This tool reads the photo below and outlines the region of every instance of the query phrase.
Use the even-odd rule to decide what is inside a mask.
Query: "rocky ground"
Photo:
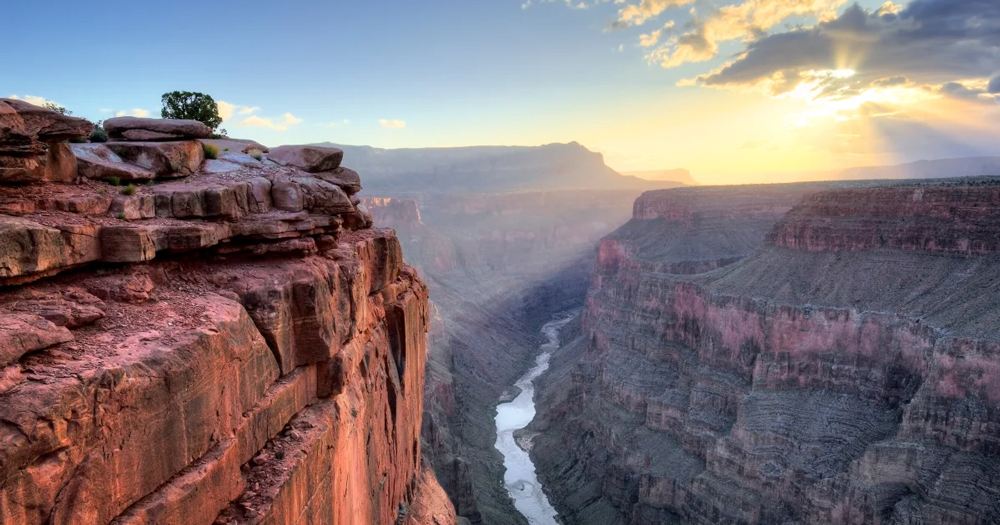
[[[105,123],[113,141],[67,145],[63,140],[90,134],[90,123],[14,101],[0,100],[0,444],[0,522],[14,524],[373,523],[454,524],[454,510],[422,463],[420,442],[428,313],[427,288],[414,270],[405,265],[395,233],[371,227],[371,218],[354,195],[361,187],[356,173],[340,166],[343,152],[306,147],[276,148],[266,155],[220,150],[220,159],[204,160],[206,129],[192,122],[113,118]]]
[[[999,520],[1000,465],[997,460],[1000,377],[996,372],[1000,337],[998,333],[996,225],[1000,209],[995,179],[970,179],[806,190],[794,201],[774,208],[775,192],[804,189],[799,184],[761,189],[714,190],[715,208],[695,199],[699,190],[673,190],[640,198],[633,221],[602,241],[578,338],[552,358],[552,373],[543,379],[532,455],[554,502],[568,523],[991,523]],[[757,213],[768,200],[773,213],[767,222]]]

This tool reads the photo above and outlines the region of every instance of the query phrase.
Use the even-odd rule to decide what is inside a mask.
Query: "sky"
[[[481,145],[532,145],[575,141],[604,154],[607,164],[620,171],[686,168],[701,182],[722,183],[779,181],[820,177],[829,170],[930,159],[1000,154],[1000,2],[993,0],[846,1],[842,0],[566,0],[276,1],[107,0],[87,3],[39,0],[6,3],[0,45],[11,51],[0,57],[0,95],[55,103],[94,121],[116,115],[159,116],[161,94],[176,90],[205,92],[216,98],[229,136],[255,139],[269,145],[323,142],[394,148]]]

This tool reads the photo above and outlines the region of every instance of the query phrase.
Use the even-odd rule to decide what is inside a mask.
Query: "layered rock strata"
[[[995,179],[820,191],[807,196],[768,232],[762,246],[748,257],[707,273],[670,272],[684,255],[671,250],[646,261],[635,255],[643,250],[622,236],[649,219],[640,211],[658,207],[661,214],[685,215],[670,199],[638,205],[634,221],[603,242],[583,315],[583,334],[552,359],[554,373],[543,381],[533,454],[542,479],[568,523],[991,523],[1000,519],[1000,465],[996,454],[1000,436],[1000,332],[998,254],[992,243],[1000,215]],[[661,233],[665,246],[688,226],[664,223]]]
[[[0,187],[0,522],[7,524],[56,524],[369,523],[454,524],[454,511],[421,461],[420,438],[428,313],[427,288],[404,259],[393,231],[375,228],[342,188],[293,168],[261,164],[218,173],[203,164],[181,181],[127,189],[83,179],[77,183]]]

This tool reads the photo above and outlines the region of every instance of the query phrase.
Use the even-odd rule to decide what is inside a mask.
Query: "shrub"
[[[81,136],[79,137],[75,137],[70,139],[69,142],[72,143],[76,144],[85,143],[87,142],[87,137],[85,136]]]
[[[102,143],[107,142],[109,138],[108,134],[99,122],[98,125],[95,127],[90,136],[90,142],[95,143]]]
[[[152,180],[147,180],[145,183],[145,184],[147,187],[151,187],[154,186],[154,181]]]
[[[137,191],[137,188],[135,184],[130,183],[120,191],[123,195],[130,196],[135,195]]]
[[[259,149],[255,148],[251,148],[247,150],[247,154],[258,161],[262,161],[263,157],[263,152]]]
[[[117,216],[118,219],[121,220],[127,220],[127,217],[125,213],[124,212],[120,212]]]
[[[206,159],[217,159],[219,155],[219,149],[217,145],[209,143],[202,143],[203,147],[204,155]]]
[[[109,184],[113,186],[118,186],[122,183],[120,177],[114,176],[107,178],[108,185]]]
[[[188,119],[200,121],[208,126],[214,131],[223,122],[219,114],[217,104],[211,96],[199,92],[174,91],[163,95],[161,100],[163,105],[160,116],[165,119]]]
[[[66,108],[57,104],[53,102],[45,102],[43,107],[50,110],[54,111],[67,116],[71,116],[73,113]]]

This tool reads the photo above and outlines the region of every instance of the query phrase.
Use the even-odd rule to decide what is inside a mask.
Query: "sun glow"
[[[788,115],[786,125],[792,129],[814,125],[821,120],[847,121],[862,118],[873,118],[889,116],[901,113],[902,107],[941,96],[925,89],[906,84],[881,87],[862,87],[850,80],[857,74],[853,69],[810,71],[802,74],[803,80],[793,89],[778,97],[803,101],[809,109]]]

